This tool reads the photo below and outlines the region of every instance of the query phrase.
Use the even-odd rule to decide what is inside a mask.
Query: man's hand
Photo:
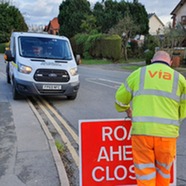
[[[132,118],[132,109],[130,108],[126,110],[127,116],[127,117]]]

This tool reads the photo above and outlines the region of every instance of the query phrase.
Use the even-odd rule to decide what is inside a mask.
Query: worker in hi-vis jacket
[[[170,182],[170,169],[173,163],[176,153],[176,141],[179,134],[179,129],[181,124],[186,117],[186,80],[181,74],[170,67],[172,63],[170,55],[164,51],[157,51],[151,60],[152,64],[138,69],[131,73],[125,81],[118,89],[115,96],[115,107],[118,112],[127,112],[128,117],[132,118],[132,129],[131,134],[133,158],[136,178],[138,186],[168,186]]]

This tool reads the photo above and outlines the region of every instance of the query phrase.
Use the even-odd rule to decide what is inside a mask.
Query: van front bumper
[[[41,95],[56,96],[60,96],[64,95],[67,96],[71,96],[77,94],[79,87],[80,83],[79,81],[70,83],[65,83],[67,84],[61,83],[51,83],[53,82],[47,83],[37,83],[20,80],[16,80],[15,83],[16,88],[19,94],[27,96],[32,95]],[[47,85],[48,87],[52,87],[51,89],[49,88],[45,88],[43,87]],[[57,89],[56,87],[61,87]]]

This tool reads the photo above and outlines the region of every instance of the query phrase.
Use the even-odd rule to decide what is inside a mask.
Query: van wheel
[[[77,94],[73,94],[75,95],[71,95],[67,96],[67,99],[70,100],[75,100],[77,96]]]
[[[13,82],[13,86],[12,90],[13,94],[13,99],[16,100],[20,99],[21,97],[21,96],[18,92],[15,85],[15,82]]]

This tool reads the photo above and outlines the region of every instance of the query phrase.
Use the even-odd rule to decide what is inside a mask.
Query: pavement
[[[56,150],[55,145],[50,136],[47,136],[46,131],[42,127],[26,100],[13,101],[12,96],[11,85],[7,84],[4,72],[5,68],[1,55],[0,58],[0,186],[70,186],[63,165],[59,166],[61,164]],[[177,153],[177,186],[186,186],[186,150],[185,146],[186,142],[186,123],[181,128],[181,134],[178,140]],[[184,72],[186,75],[186,70],[182,69]],[[109,67],[113,70],[113,66]]]
[[[61,161],[54,142],[50,137],[46,135],[46,131],[44,130],[34,114],[31,108],[25,99],[17,101],[12,100],[12,96],[11,85],[6,83],[6,78],[4,72],[5,68],[4,63],[0,56],[0,186],[68,186],[69,184],[66,174],[65,170]]]

